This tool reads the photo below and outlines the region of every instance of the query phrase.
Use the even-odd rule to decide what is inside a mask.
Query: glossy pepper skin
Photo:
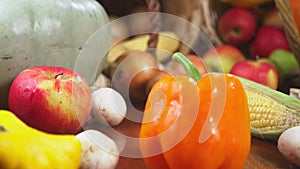
[[[81,142],[73,135],[57,135],[45,133],[35,129],[28,126],[19,119],[11,112],[4,110],[0,110],[0,168],[3,169],[72,169],[78,169],[80,165],[81,151]]]
[[[249,152],[251,143],[250,124],[250,119],[246,94],[241,83],[237,78],[227,74],[208,73],[197,82],[193,81],[187,77],[174,77],[168,76],[161,79],[152,87],[146,104],[144,117],[140,132],[140,148],[147,166],[151,169],[156,169],[160,168],[167,169],[181,169],[185,168],[192,169],[241,169],[245,165]],[[153,140],[151,141],[142,141],[144,140]]]

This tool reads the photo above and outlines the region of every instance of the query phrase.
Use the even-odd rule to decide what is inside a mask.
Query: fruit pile
[[[286,89],[286,76],[291,73],[299,70],[299,64],[289,45],[288,41],[283,29],[283,25],[280,14],[273,1],[268,2],[264,1],[255,1],[256,3],[245,5],[240,4],[248,4],[245,2],[220,0],[225,4],[230,4],[220,15],[217,21],[217,31],[224,44],[220,46],[216,46],[215,50],[220,58],[221,65],[212,60],[209,56],[214,55],[211,52],[204,56],[208,63],[214,67],[218,66],[219,67],[223,66],[223,72],[230,73],[244,77],[286,93],[290,93]],[[293,84],[288,87],[299,87],[299,84]],[[221,71],[218,68],[217,71]]]

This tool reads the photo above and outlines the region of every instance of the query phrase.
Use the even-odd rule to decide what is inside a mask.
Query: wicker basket
[[[161,6],[160,11],[161,12],[178,16],[186,20],[195,25],[205,33],[210,40],[214,45],[222,44],[222,42],[218,35],[216,31],[216,22],[220,13],[226,9],[227,5],[222,4],[217,0],[157,0]],[[119,0],[97,0],[105,7],[109,14],[120,16],[124,16],[130,14],[130,9],[136,6],[140,6],[142,5],[146,6],[148,5],[145,0],[124,0],[121,6]],[[185,53],[187,52],[185,48],[182,52]],[[196,42],[194,38],[193,40]]]
[[[156,0],[160,3],[161,7],[160,11],[166,13],[172,14],[183,18],[187,20],[200,28],[209,38],[214,45],[222,44],[222,42],[218,35],[216,27],[217,20],[219,15],[230,6],[219,2],[219,0]],[[289,4],[289,0],[274,0],[276,6],[279,10],[281,14],[283,22],[285,32],[293,52],[296,56],[300,64],[300,35],[296,26],[295,22],[293,18]],[[98,0],[106,7],[109,13],[120,15],[125,15],[129,14],[129,10],[135,6],[140,5],[147,5],[146,0],[124,0],[122,4],[116,0]]]
[[[279,9],[283,23],[284,27],[284,30],[289,42],[291,48],[293,52],[296,56],[298,60],[299,64],[300,62],[300,37],[299,32],[296,25],[294,20],[293,17],[289,3],[289,0],[275,0],[276,7]]]
[[[218,18],[219,15],[225,10],[227,6],[223,4],[219,3],[219,1],[217,0],[171,0],[173,1],[167,0],[162,0],[161,3],[163,7],[163,12],[164,12],[179,16],[187,20],[193,24],[197,26],[208,36],[212,43],[216,45],[221,44],[222,44],[222,42],[218,35],[216,31],[216,22]],[[178,5],[173,5],[176,4]]]
[[[162,5],[165,6],[164,10],[165,12],[180,16],[183,16],[191,22],[196,23],[199,28],[204,32],[215,45],[222,44],[222,42],[216,30],[216,24],[218,17],[225,10],[229,7],[222,3],[217,0],[188,0],[184,1],[180,0],[173,0],[172,2],[167,0],[162,0]],[[298,61],[300,64],[300,35],[292,15],[291,9],[289,4],[289,0],[274,0],[275,5],[279,9],[283,23],[284,30],[290,46]],[[180,4],[175,6],[171,4]]]

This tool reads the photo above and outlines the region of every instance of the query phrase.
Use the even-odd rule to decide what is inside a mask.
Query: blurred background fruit
[[[248,10],[241,8],[230,8],[224,12],[220,17],[217,23],[217,29],[220,36],[224,42],[225,43],[237,46],[241,46],[249,42],[255,34],[256,28],[256,20],[252,12]]]
[[[274,26],[279,28],[282,29],[283,29],[283,24],[281,19],[280,16],[279,10],[275,7],[270,7],[272,8],[268,9],[267,10],[264,14],[262,20],[262,25],[270,26]]]
[[[262,62],[250,60],[243,60],[245,61],[240,61],[235,64],[229,73],[251,80],[269,87],[276,90],[278,86],[278,76],[277,72],[275,68],[272,64],[266,62]]]
[[[286,50],[280,49],[276,49],[270,54],[269,58],[274,64],[279,76],[280,82],[284,77],[284,76],[291,72],[296,71],[299,69],[299,64],[296,59],[295,55],[291,52]]]
[[[262,57],[268,57],[274,49],[281,49],[290,50],[289,44],[283,30],[273,26],[264,26],[260,27],[253,41],[250,46],[250,54],[253,58]]]
[[[203,59],[208,66],[212,69],[212,71],[222,72],[229,73],[234,64],[237,63],[237,62],[245,59],[245,57],[241,51],[237,48],[235,46],[229,45],[223,44],[225,45],[219,45],[209,50],[204,54]]]

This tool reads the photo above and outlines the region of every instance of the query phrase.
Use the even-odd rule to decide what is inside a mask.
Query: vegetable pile
[[[6,40],[1,39],[3,48],[0,63],[0,71],[4,75],[0,84],[0,92],[6,101],[0,98],[1,107],[0,114],[0,169],[23,168],[49,168],[112,169],[122,167],[120,161],[131,157],[123,156],[127,149],[132,148],[140,154],[139,158],[148,169],[180,169],[184,168],[195,169],[202,168],[215,169],[219,168],[234,169],[244,169],[251,152],[251,139],[267,140],[277,147],[278,152],[294,165],[300,166],[299,143],[300,109],[299,90],[295,88],[291,89],[291,95],[279,90],[287,74],[299,69],[299,64],[291,51],[279,48],[273,51],[270,58],[264,59],[258,57],[248,63],[251,52],[247,43],[253,42],[257,32],[246,38],[248,42],[231,44],[228,36],[221,37],[224,45],[209,46],[200,56],[200,51],[184,41],[182,35],[175,30],[162,30],[157,32],[158,42],[155,49],[149,49],[148,42],[152,37],[148,32],[149,18],[138,18],[139,14],[125,22],[117,16],[107,15],[101,5],[94,0],[56,1],[44,1],[28,0],[21,3],[14,0],[0,2],[1,6],[10,9],[12,13],[6,12],[0,19],[0,23],[7,23],[8,27],[0,28]],[[101,70],[93,83],[89,83],[86,78],[71,69],[74,65],[79,54],[88,38],[97,30],[108,22],[108,16],[111,22],[110,48],[101,64]],[[267,5],[273,1],[253,1],[219,0],[238,12],[253,12],[258,5]],[[218,26],[220,37],[227,32],[221,27],[228,25],[225,18]],[[271,24],[261,20],[256,23],[254,18],[252,27],[255,32],[258,25]],[[147,8],[141,7],[131,12],[145,12]],[[136,141],[134,145],[126,142],[132,138]],[[194,37],[203,40],[201,33]],[[131,124],[139,124],[133,131]],[[283,61],[281,56],[286,56],[289,61]],[[242,76],[241,72],[251,76]],[[242,67],[236,65],[241,62]],[[1,105],[7,104],[8,108]]]

